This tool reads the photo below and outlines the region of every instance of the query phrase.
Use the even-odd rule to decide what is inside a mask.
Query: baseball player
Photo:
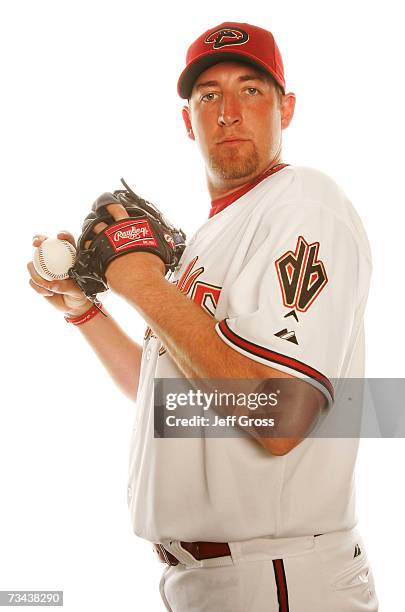
[[[72,280],[44,282],[29,265],[32,287],[65,313],[91,344],[123,391],[137,402],[130,456],[128,501],[135,534],[150,541],[165,567],[160,584],[161,597],[168,611],[297,612],[375,612],[378,608],[372,572],[357,524],[354,490],[354,468],[358,446],[358,438],[317,438],[306,434],[335,409],[336,380],[364,377],[364,337],[363,322],[371,271],[371,257],[367,238],[359,218],[348,198],[332,179],[317,170],[281,162],[281,131],[289,126],[294,113],[295,95],[286,91],[282,58],[271,32],[249,24],[226,22],[203,33],[188,49],[186,66],[178,81],[178,94],[187,101],[182,112],[187,134],[198,146],[204,161],[211,205],[207,221],[188,242],[174,273],[168,280],[163,261],[152,252],[130,252],[113,260],[105,271],[109,287],[128,301],[142,315],[148,326],[143,349],[125,335],[111,316],[103,317]],[[286,380],[295,383],[284,412],[300,424],[292,435],[278,438],[261,436],[257,429],[239,437],[154,437],[154,379],[237,379]],[[126,208],[112,198],[106,209],[115,223],[129,218]],[[94,233],[103,232],[108,223],[95,224]],[[71,234],[59,235],[73,242]]]

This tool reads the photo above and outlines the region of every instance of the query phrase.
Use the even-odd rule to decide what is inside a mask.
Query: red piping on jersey
[[[210,218],[219,212],[223,210],[232,203],[241,197],[266,178],[277,172],[290,164],[280,164],[274,166],[257,177],[253,181],[246,184],[237,190],[221,198],[216,199],[211,202],[211,207],[209,217]]]
[[[289,612],[288,591],[283,559],[274,559],[273,562],[273,569],[274,571],[277,589],[277,594],[279,606],[279,612]]]
[[[300,361],[265,348],[246,340],[238,335],[229,328],[226,318],[219,323],[219,328],[223,335],[232,343],[246,351],[269,361],[283,365],[302,373],[312,378],[317,381],[325,387],[333,400],[334,398],[334,389],[332,384],[328,378],[315,369]]]

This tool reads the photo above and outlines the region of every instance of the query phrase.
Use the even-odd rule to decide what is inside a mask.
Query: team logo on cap
[[[207,44],[213,44],[213,49],[218,49],[227,46],[239,45],[244,44],[249,40],[249,34],[245,31],[241,29],[237,28],[222,28],[211,33],[207,36],[204,42]]]

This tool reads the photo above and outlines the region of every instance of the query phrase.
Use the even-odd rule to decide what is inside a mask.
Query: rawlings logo
[[[132,249],[138,246],[141,247],[157,247],[157,242],[147,218],[141,218],[139,219],[130,219],[119,222],[106,229],[105,234],[112,246],[115,252],[119,252],[128,249]]]
[[[147,228],[136,228],[132,226],[129,230],[125,231],[117,231],[113,236],[113,238],[114,242],[118,242],[120,240],[124,238],[135,239],[139,238],[141,235],[143,239],[144,238],[146,237],[148,232]]]
[[[227,46],[239,45],[244,44],[249,40],[249,36],[247,32],[241,29],[237,28],[222,28],[211,33],[207,36],[204,42],[207,44],[212,44],[212,49],[218,49]]]

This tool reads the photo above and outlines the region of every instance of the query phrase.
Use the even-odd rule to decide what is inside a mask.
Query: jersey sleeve
[[[313,201],[288,205],[272,212],[263,238],[252,243],[240,271],[230,283],[227,293],[228,297],[227,316],[216,324],[216,331],[224,342],[242,354],[258,362],[306,380],[322,391],[331,405],[333,400],[334,386],[331,379],[339,377],[349,345],[357,302],[358,266],[358,247],[349,226],[322,203]]]

